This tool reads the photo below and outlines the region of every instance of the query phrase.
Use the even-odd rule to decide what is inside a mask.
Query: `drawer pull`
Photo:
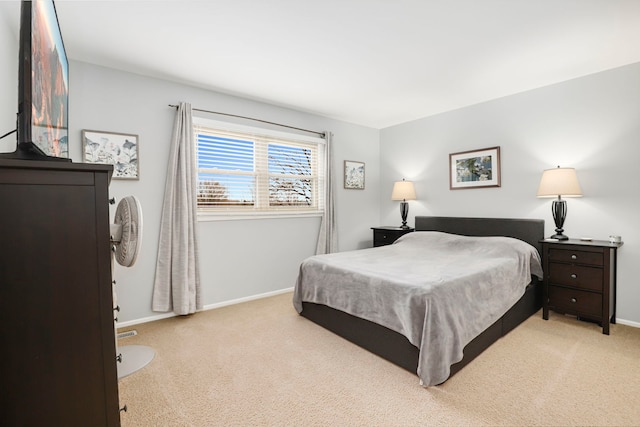
[[[577,299],[575,298],[571,298],[570,302],[572,303],[576,303],[577,301]]]
[[[571,274],[571,276],[569,276],[573,279],[576,279],[577,277],[577,275],[575,274]]]
[[[122,354],[118,354],[116,358],[116,361],[120,363],[122,363]]]
[[[577,259],[577,255],[573,254],[572,253],[571,258],[572,260],[576,260]]]

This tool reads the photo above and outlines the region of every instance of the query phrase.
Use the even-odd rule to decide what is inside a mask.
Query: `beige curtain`
[[[316,254],[323,254],[337,252],[338,245],[334,209],[333,173],[332,136],[331,132],[325,132],[325,154],[326,158],[325,167],[325,203],[324,210],[321,222],[316,250]]]
[[[196,202],[197,169],[196,160],[196,151],[193,139],[192,110],[190,103],[179,103],[175,119],[165,186],[165,192],[162,213],[152,307],[154,311],[166,312],[171,311],[180,315],[187,315],[202,309],[201,289],[198,258]]]

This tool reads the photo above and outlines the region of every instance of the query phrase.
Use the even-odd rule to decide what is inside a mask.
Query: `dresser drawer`
[[[597,266],[601,266],[604,265],[603,256],[602,252],[594,252],[579,250],[556,249],[552,248],[549,251],[549,260],[551,261],[575,263],[586,264]]]
[[[602,296],[601,294],[554,286],[549,286],[548,303],[549,305],[567,313],[587,316],[590,315],[598,318],[602,318]]]
[[[579,265],[555,263],[549,263],[549,279],[551,284],[556,284],[569,286],[584,289],[602,292],[603,288],[603,269]]]

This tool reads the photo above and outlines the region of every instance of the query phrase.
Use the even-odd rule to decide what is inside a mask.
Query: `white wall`
[[[446,215],[463,216],[540,218],[546,220],[546,235],[553,234],[554,225],[551,213],[551,199],[539,199],[535,197],[542,171],[557,166],[575,167],[584,193],[584,197],[567,199],[568,213],[564,233],[573,238],[585,236],[606,240],[610,234],[621,235],[626,244],[619,250],[617,316],[621,321],[640,322],[640,218],[640,180],[638,176],[638,160],[640,156],[640,63],[612,70],[388,128],[381,131],[381,217],[384,223],[394,224],[399,221],[398,203],[390,201],[392,182],[403,177],[414,180],[419,201],[410,202],[410,221],[416,215]],[[498,188],[449,190],[448,154],[493,146],[501,146],[502,187]]]
[[[16,116],[18,105],[18,34],[11,31],[11,26],[9,21],[13,19],[19,20],[19,3],[16,1],[17,5],[11,4],[2,5],[4,9],[0,9],[0,84],[2,97],[0,100],[0,136],[16,128]],[[0,140],[0,152],[14,152],[16,145],[16,137],[15,133]]]
[[[118,302],[122,309],[119,318],[121,322],[129,322],[159,315],[150,311],[159,229],[169,145],[175,112],[169,105],[184,101],[196,108],[227,112],[319,131],[327,130],[334,133],[334,166],[337,172],[336,180],[339,245],[340,251],[371,246],[371,227],[379,224],[379,130],[372,129],[166,81],[146,77],[75,61],[70,62],[70,153],[75,162],[81,161],[81,130],[86,129],[139,134],[140,152],[140,181],[113,180],[109,191],[116,199],[132,194],[140,198],[144,214],[144,236],[141,254],[133,268],[115,266],[115,276],[118,283]],[[201,270],[205,305],[213,305],[293,287],[301,260],[314,253],[320,218],[274,219],[204,222],[199,223]],[[342,163],[344,159],[364,161],[366,165],[366,189],[362,191],[342,189]],[[212,116],[218,121],[222,116]],[[245,123],[256,127],[254,122]]]

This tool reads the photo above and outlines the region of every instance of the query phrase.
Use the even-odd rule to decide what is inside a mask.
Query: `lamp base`
[[[549,238],[559,240],[568,240],[567,236],[563,234],[563,225],[566,217],[567,211],[566,201],[560,199],[559,195],[557,200],[552,203],[552,212],[554,220],[556,227],[554,235]]]
[[[557,233],[551,236],[550,235],[550,239],[561,240],[567,240],[569,239],[568,236],[565,235],[560,232],[559,234],[557,231]]]
[[[400,204],[400,210],[402,222],[401,229],[406,229],[410,228],[407,224],[407,218],[409,209],[407,200],[403,200]]]

